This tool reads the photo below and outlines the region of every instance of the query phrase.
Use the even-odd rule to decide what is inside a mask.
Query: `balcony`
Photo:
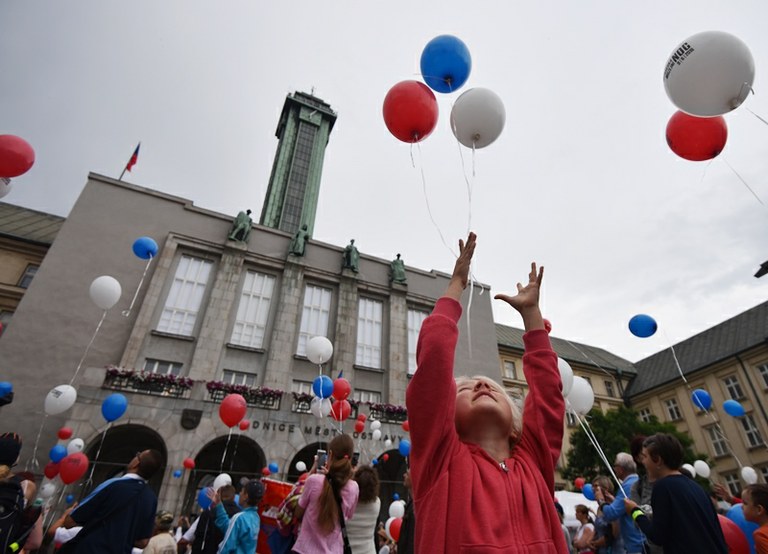
[[[113,367],[109,367],[102,386],[107,389],[172,398],[189,398],[194,381],[190,379],[171,375],[136,371]]]
[[[219,381],[209,381],[206,384],[210,400],[219,404],[228,394],[240,394],[245,399],[248,406],[257,408],[273,410],[279,410],[281,399],[284,393],[284,391],[262,387],[252,387],[245,385],[236,385]]]
[[[378,420],[384,423],[392,423],[396,424],[404,422],[407,420],[407,412],[406,407],[389,404],[372,404],[370,407],[370,418]]]

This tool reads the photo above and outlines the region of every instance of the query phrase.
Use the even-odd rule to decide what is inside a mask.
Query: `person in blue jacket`
[[[617,478],[621,480],[621,489],[615,497],[598,487],[594,487],[594,494],[606,520],[610,522],[616,520],[620,521],[620,529],[626,554],[642,554],[644,550],[645,538],[643,534],[635,525],[631,516],[626,513],[624,499],[630,497],[632,485],[638,481],[637,465],[630,453],[620,452],[616,456],[613,468]],[[614,549],[613,554],[625,554],[618,552]]]
[[[218,554],[252,554],[256,551],[256,547],[260,526],[260,518],[258,514],[257,507],[264,494],[265,488],[263,483],[259,480],[250,480],[243,487],[240,493],[240,504],[245,507],[243,511],[236,514],[230,518],[223,505],[219,503],[219,495],[217,491],[213,496],[211,509],[215,511],[215,524],[224,533],[224,537],[219,546]]]

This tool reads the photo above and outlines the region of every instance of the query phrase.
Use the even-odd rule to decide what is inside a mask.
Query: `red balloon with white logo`
[[[89,466],[89,461],[86,455],[81,452],[78,452],[65,456],[59,463],[59,474],[61,479],[64,484],[70,484],[81,478],[86,472]]]

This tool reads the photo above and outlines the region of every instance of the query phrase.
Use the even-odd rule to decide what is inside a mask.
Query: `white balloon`
[[[12,190],[13,186],[9,178],[0,178],[0,198],[2,198],[8,194]]]
[[[689,472],[692,477],[696,477],[696,471],[693,465],[687,463],[680,466],[684,469]]]
[[[374,440],[380,440],[382,435],[382,433],[380,429],[375,429],[372,434],[373,441]]]
[[[47,499],[53,496],[56,491],[56,487],[55,483],[50,482],[46,482],[41,485],[38,494],[38,496],[43,499]]]
[[[388,545],[385,545],[381,547],[381,548],[378,552],[378,554],[390,554],[390,549]]]
[[[392,440],[390,439],[386,439],[384,442],[385,447],[389,448],[390,447],[392,446]]]
[[[560,373],[562,384],[562,393],[564,397],[567,397],[571,389],[573,384],[574,376],[573,371],[570,365],[562,358],[558,357],[558,368]]]
[[[741,476],[744,481],[749,485],[757,483],[758,479],[757,472],[753,468],[748,466],[744,466],[741,470]]]
[[[567,398],[567,404],[570,409],[577,414],[582,416],[587,414],[592,408],[594,404],[594,392],[588,381],[582,377],[578,376],[574,376],[572,386]]]
[[[312,362],[316,364],[322,364],[328,361],[333,354],[333,346],[330,340],[323,336],[317,336],[310,338],[307,344],[306,351],[307,358]]]
[[[331,411],[332,404],[329,398],[322,399],[314,396],[310,404],[310,410],[312,414],[319,418],[323,418],[329,415]]]
[[[47,395],[44,402],[44,409],[47,415],[57,415],[62,413],[69,409],[75,402],[77,398],[77,393],[73,386],[67,385],[59,385],[51,390]]]
[[[702,460],[696,460],[693,465],[697,475],[698,475],[706,479],[710,477],[711,472],[710,468],[706,462]]]
[[[80,438],[73,438],[67,445],[67,453],[72,454],[80,452],[84,449],[84,441]]]
[[[222,473],[216,477],[212,485],[214,490],[218,491],[221,487],[232,484],[232,479],[230,475],[226,473]]]
[[[405,512],[405,503],[400,500],[396,500],[391,503],[389,507],[389,516],[394,518],[403,517]]]
[[[745,43],[733,35],[720,31],[708,31],[693,35],[681,43],[674,49],[665,66],[663,79],[666,92],[671,101],[681,110],[694,116],[709,117],[725,114],[738,107],[747,97],[754,81],[755,69],[754,59]]]
[[[460,143],[469,148],[482,148],[491,144],[500,136],[505,124],[505,109],[501,98],[491,90],[479,87],[467,90],[457,99],[452,109],[450,118],[452,131]]]
[[[307,469],[306,463],[302,461],[298,461],[295,465],[296,470],[300,472],[305,472]]]
[[[114,306],[120,298],[122,292],[120,284],[116,279],[107,275],[95,278],[91,285],[89,292],[92,300],[99,308],[107,310]]]
[[[390,527],[392,523],[396,518],[394,517],[389,517],[386,522],[385,525],[385,532],[387,536],[389,539],[394,541],[394,538],[391,536],[390,531]]]
[[[370,429],[373,430],[377,430],[381,428],[381,422],[378,420],[372,420],[370,424]]]

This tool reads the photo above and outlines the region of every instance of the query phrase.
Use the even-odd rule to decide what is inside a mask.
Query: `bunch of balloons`
[[[673,50],[665,65],[663,79],[666,93],[674,105],[680,110],[673,115],[667,125],[666,136],[669,147],[677,155],[687,160],[702,161],[714,158],[723,150],[727,139],[727,126],[722,116],[739,107],[752,90],[755,74],[754,59],[746,44],[733,35],[720,31],[707,31],[693,35],[682,42]]]
[[[594,404],[594,392],[589,382],[582,377],[574,376],[573,371],[569,364],[563,359],[558,357],[558,367],[561,378],[563,395],[566,400],[566,408],[577,415],[584,416],[591,410]]]

